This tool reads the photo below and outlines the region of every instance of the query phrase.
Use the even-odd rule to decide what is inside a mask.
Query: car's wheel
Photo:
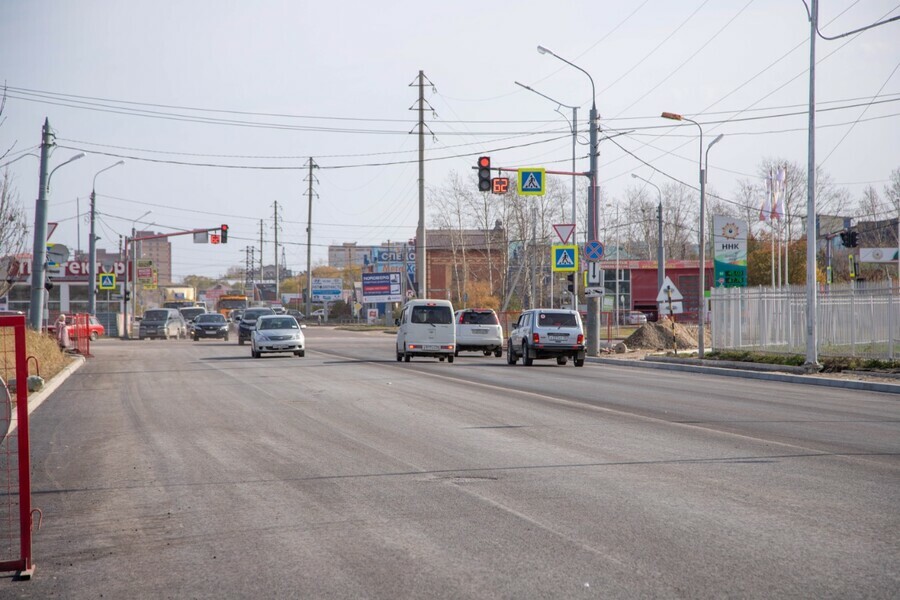
[[[454,351],[454,356],[457,357],[459,356],[459,351],[457,350]]]
[[[196,336],[195,336],[192,338],[194,342],[200,341],[198,340],[200,339]]]
[[[441,356],[440,358],[439,356],[439,361],[444,363],[445,357]]]
[[[518,360],[513,350],[511,341],[507,341],[507,363],[510,365],[516,365]]]
[[[483,353],[484,356],[490,356],[491,352],[490,350],[484,350]]]
[[[565,357],[557,357],[556,361],[558,365],[566,365],[567,363],[567,358]]]
[[[245,341],[244,339],[239,337],[238,342],[239,345],[244,345]]]
[[[98,339],[99,335],[96,331],[90,333],[90,339],[91,341],[95,341]]]
[[[585,363],[585,361],[582,357],[582,359],[575,358],[577,359],[574,359],[574,363],[575,367],[583,367]]]
[[[223,341],[228,342],[229,340],[229,336],[227,334],[223,337]]]
[[[453,355],[449,355],[447,358],[449,363],[453,363],[454,361],[454,357]]]
[[[297,355],[302,358],[303,357],[305,357],[305,350],[300,350]]]
[[[499,348],[494,351],[494,356],[498,358],[502,357],[502,350],[503,349]]]
[[[396,353],[396,358],[397,362],[401,362],[403,359],[403,354],[399,352]]]
[[[533,359],[530,355],[527,343],[523,343],[523,353],[522,358],[524,366],[533,366]]]
[[[404,351],[403,356],[404,362],[410,362],[411,358],[411,356],[406,350],[405,345],[404,347]]]

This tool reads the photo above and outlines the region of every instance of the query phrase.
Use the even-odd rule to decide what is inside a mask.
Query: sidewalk
[[[632,351],[624,354],[611,354],[598,357],[588,357],[587,361],[591,363],[631,367],[711,374],[730,377],[737,377],[868,391],[900,394],[900,378],[887,374],[881,375],[871,372],[862,372],[822,373],[811,375],[803,374],[803,368],[799,367],[730,361],[721,361],[709,359],[703,360],[696,358],[666,356],[654,353]]]

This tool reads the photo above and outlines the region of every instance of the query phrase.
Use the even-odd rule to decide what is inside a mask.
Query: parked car
[[[507,341],[507,361],[509,365],[515,365],[521,356],[524,366],[531,366],[534,359],[556,358],[557,364],[564,366],[571,357],[576,367],[583,367],[585,359],[585,341],[582,321],[577,311],[560,309],[531,309],[522,313],[510,332]]]
[[[305,338],[302,332],[306,325],[299,325],[294,317],[287,315],[270,314],[272,315],[261,315],[257,318],[256,323],[251,335],[251,357],[260,359],[263,353],[285,353],[289,352],[299,357],[305,356]]]
[[[647,323],[648,319],[644,313],[637,311],[625,311],[620,316],[620,323],[628,325],[641,325]]]
[[[163,308],[159,309],[150,309],[145,312],[140,322],[139,333],[139,340],[158,338],[162,339],[179,338],[183,338],[187,336],[186,326],[183,318],[177,309],[169,308]]]
[[[299,321],[304,319],[304,315],[301,311],[294,309],[289,309],[287,312],[288,315],[292,316]]]
[[[441,361],[447,360],[451,364],[454,360],[456,343],[452,304],[446,300],[438,300],[420,299],[407,302],[402,311],[400,317],[397,321],[398,329],[395,346],[397,361],[409,362],[413,356],[420,357],[437,357]]]
[[[202,338],[213,338],[217,339],[221,338],[225,341],[229,341],[229,326],[224,316],[218,313],[206,313],[195,317],[192,328],[192,340],[197,341]]]
[[[105,328],[95,316],[90,316],[88,325],[89,331],[89,336],[91,341],[95,341],[101,336],[105,335]],[[68,335],[70,339],[76,339],[77,335],[74,315],[66,315],[65,320]],[[56,323],[48,324],[48,332],[53,335],[56,335]]]
[[[455,314],[456,344],[455,356],[458,356],[460,351],[472,351],[481,352],[488,357],[492,352],[497,358],[502,356],[503,341],[502,330],[496,313],[491,309],[470,308],[458,310]]]
[[[245,310],[238,325],[238,344],[242,345],[246,342],[251,340],[251,331],[255,328],[257,320],[260,316],[267,315],[274,315],[274,311],[270,308],[266,307],[253,307]]]

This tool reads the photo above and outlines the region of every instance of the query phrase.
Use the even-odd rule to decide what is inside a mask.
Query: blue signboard
[[[403,300],[401,285],[401,273],[395,272],[387,273],[362,273],[362,295],[364,303],[398,302]]]

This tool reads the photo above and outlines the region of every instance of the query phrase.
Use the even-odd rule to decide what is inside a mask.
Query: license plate
[[[424,345],[424,350],[429,351],[436,351],[440,349],[440,345]]]
[[[548,337],[552,340],[556,340],[567,339],[569,334],[550,333],[549,332]]]
[[[474,329],[473,328],[472,333],[477,334],[487,334],[488,332],[488,330],[484,329]]]
[[[284,344],[276,344],[272,346],[275,349],[284,349],[288,348],[288,346]]]

